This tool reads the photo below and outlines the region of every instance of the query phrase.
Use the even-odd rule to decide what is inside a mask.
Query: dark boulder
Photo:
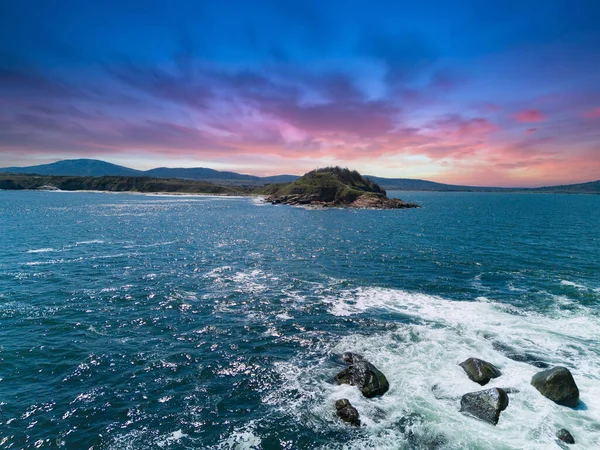
[[[350,403],[348,399],[341,399],[336,401],[336,412],[338,416],[342,420],[352,425],[359,426],[360,424],[359,414],[357,410]]]
[[[494,425],[498,423],[500,413],[506,409],[509,403],[509,398],[505,391],[499,388],[494,388],[481,391],[469,393],[462,396],[461,401],[461,407],[460,412],[474,417]]]
[[[556,436],[559,440],[566,443],[567,444],[572,444],[576,443],[571,433],[567,430],[563,428],[557,431]]]
[[[579,391],[571,373],[567,368],[558,366],[535,374],[532,378],[531,383],[541,394],[560,405],[574,407],[579,403]]]
[[[464,370],[471,380],[481,385],[485,385],[493,378],[501,376],[501,371],[492,364],[483,360],[475,358],[470,358],[459,364]]]
[[[335,380],[341,384],[347,384],[358,387],[366,398],[371,398],[386,393],[389,388],[389,384],[384,374],[380,371],[372,364],[364,360],[354,361],[353,364],[336,375]]]

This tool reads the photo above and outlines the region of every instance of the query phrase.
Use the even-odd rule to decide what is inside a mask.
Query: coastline
[[[59,189],[55,190],[31,189],[0,189],[0,192],[37,192],[60,193],[85,193],[108,194],[123,194],[149,196],[176,197],[216,197],[239,198],[247,198],[251,197],[255,198],[266,197],[262,194],[255,194],[251,193],[245,194],[235,193],[237,194],[221,193],[200,193],[180,192],[168,192],[164,191],[152,192],[128,191],[91,190],[63,190]]]

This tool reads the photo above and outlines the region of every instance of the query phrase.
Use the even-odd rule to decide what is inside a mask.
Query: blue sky
[[[591,1],[486,1],[364,2],[342,1],[224,1],[220,2],[188,1],[5,1],[0,4],[0,166],[33,164],[78,157],[98,158],[139,168],[162,166],[201,166],[259,174],[298,173],[331,164],[340,164],[376,175],[423,178],[460,183],[528,186],[600,179],[600,3]]]

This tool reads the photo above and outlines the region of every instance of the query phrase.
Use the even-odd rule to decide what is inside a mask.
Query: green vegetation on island
[[[386,209],[407,208],[418,207],[413,203],[407,203],[399,199],[394,199],[387,197],[386,191],[376,183],[363,176],[356,171],[338,167],[329,167],[311,171],[292,183],[281,185],[272,185],[265,188],[265,192],[269,195],[266,200],[274,204],[305,205],[327,207],[345,207]]]

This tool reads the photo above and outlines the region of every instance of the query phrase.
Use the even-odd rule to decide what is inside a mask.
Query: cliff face
[[[271,188],[267,201],[274,204],[307,205],[327,207],[344,207],[389,209],[418,207],[416,204],[403,202],[402,200],[388,198],[385,190],[372,181],[364,177],[357,172],[336,167],[311,171],[295,181],[286,185]]]

